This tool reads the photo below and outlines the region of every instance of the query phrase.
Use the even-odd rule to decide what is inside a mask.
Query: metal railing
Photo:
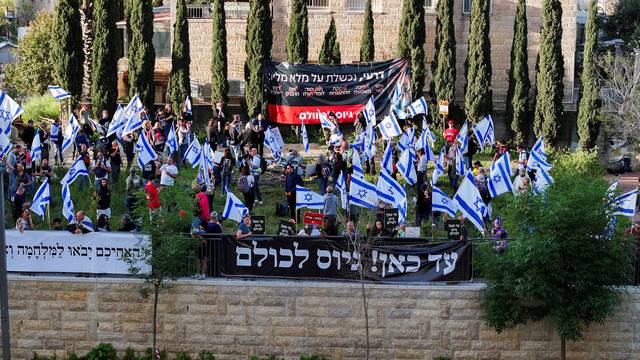
[[[352,11],[364,11],[365,5],[365,0],[347,0],[346,4],[347,10]]]
[[[329,6],[329,0],[307,0],[307,5],[308,7],[319,8],[328,8]]]
[[[226,18],[231,19],[240,19],[247,18],[249,11],[249,3],[245,1],[229,1],[225,3],[225,12]],[[187,19],[210,19],[212,14],[211,5],[209,4],[187,4]]]

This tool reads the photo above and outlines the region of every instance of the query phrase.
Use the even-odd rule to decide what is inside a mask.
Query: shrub
[[[175,358],[175,360],[192,360],[191,356],[190,356],[186,353],[182,352],[178,352]]]
[[[605,169],[599,161],[596,151],[589,151],[579,150],[574,152],[560,152],[550,154],[550,160],[554,167],[552,171],[558,174],[570,174],[574,176],[600,177],[605,173]]]
[[[210,352],[204,350],[200,352],[199,355],[198,359],[201,360],[215,360],[215,356]]]
[[[31,119],[37,124],[44,123],[44,120],[40,119],[40,117],[46,117],[44,118],[54,119],[58,117],[60,113],[60,106],[59,102],[50,96],[46,95],[40,96],[33,96],[26,99],[22,105],[24,112],[22,116],[25,121]]]
[[[87,356],[87,360],[116,360],[118,359],[116,351],[111,344],[101,343],[90,351]]]
[[[138,358],[138,357],[135,352],[132,348],[127,348],[123,357],[122,360],[137,360]]]

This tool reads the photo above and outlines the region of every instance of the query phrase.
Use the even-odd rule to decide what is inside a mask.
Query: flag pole
[[[48,226],[49,230],[51,230],[51,226],[50,209],[50,203],[48,203],[47,206],[47,210]]]

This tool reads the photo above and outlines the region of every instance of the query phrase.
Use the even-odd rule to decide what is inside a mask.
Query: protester
[[[159,198],[158,191],[153,181],[149,180],[145,186],[145,190],[147,203],[148,207],[152,213],[153,212],[160,208],[160,202]]]
[[[325,215],[325,218],[332,218],[334,221],[337,220],[338,209],[340,205],[340,201],[334,193],[334,188],[328,185],[326,194],[324,196],[323,214]]]
[[[244,199],[244,204],[249,209],[249,213],[253,213],[253,207],[255,199],[255,191],[254,193],[255,180],[254,176],[250,174],[249,167],[245,165],[240,170],[240,175],[238,181],[238,188],[242,194]]]
[[[504,153],[508,152],[508,148],[505,140],[503,139],[501,139],[497,141],[497,150],[493,158],[493,162],[497,161],[500,157],[504,155]]]
[[[22,163],[17,163],[15,171],[15,186],[23,186],[25,190],[25,194],[28,196],[33,195],[34,191],[34,188],[31,175],[26,172]]]
[[[105,157],[102,149],[97,149],[96,154],[95,160],[93,161],[92,172],[95,174],[94,187],[96,191],[100,186],[101,180],[107,180],[109,175],[112,171],[110,161]]]
[[[51,142],[55,144],[54,161],[55,165],[64,164],[62,150],[63,138],[62,125],[60,119],[56,118],[51,128],[50,138]]]
[[[53,170],[49,164],[49,160],[47,158],[43,158],[39,165],[34,169],[33,175],[38,183],[42,183],[46,179],[47,179],[51,180],[54,175]]]
[[[207,142],[212,150],[214,151],[217,149],[218,137],[218,130],[216,126],[216,123],[214,118],[209,118],[207,124],[205,128],[206,138]]]
[[[98,216],[98,218],[96,226],[96,232],[107,232],[111,231],[110,226],[109,220],[109,216],[103,213]]]
[[[18,220],[22,213],[24,206],[29,204],[26,202],[25,190],[24,186],[18,186],[15,193],[13,195],[11,200],[12,202],[12,213],[14,221]]]
[[[454,121],[450,118],[447,123],[448,124],[448,128],[444,130],[443,135],[445,141],[452,144],[454,143],[459,132],[454,126]]]
[[[418,193],[415,212],[416,212],[416,226],[420,227],[423,221],[428,222],[430,218],[432,209],[432,192],[428,185],[424,184]]]
[[[247,214],[243,218],[243,220],[239,225],[238,229],[236,233],[236,237],[239,241],[240,240],[247,237],[253,236],[252,229],[252,221],[251,216]]]
[[[187,121],[182,117],[178,120],[177,127],[177,132],[179,152],[179,159],[184,159],[184,155],[191,141],[191,130],[192,122]],[[184,167],[188,166],[182,161]]]
[[[135,199],[135,192],[143,188],[143,179],[137,175],[137,170],[134,166],[129,169],[129,175],[126,180],[125,204],[125,208],[130,214],[135,206],[136,197]]]
[[[371,224],[367,224],[367,230],[368,236],[375,238],[386,237],[390,236],[391,235],[384,227],[382,220],[378,219],[375,222],[373,229],[371,226]]]
[[[53,221],[52,228],[53,226],[52,230],[56,231],[60,231],[64,230],[63,226],[62,225],[62,220],[59,218],[54,218]]]
[[[447,142],[448,146],[448,150],[445,159],[447,167],[447,171],[450,184],[452,189],[456,190],[458,186],[458,176],[455,162],[457,154],[457,144]]]
[[[332,167],[332,173],[331,177],[332,177],[333,183],[334,189],[341,174],[342,175],[346,178],[346,163],[344,162],[342,153],[338,152],[334,154],[334,159]]]
[[[509,244],[508,239],[508,235],[505,229],[501,225],[501,220],[498,216],[493,222],[493,227],[491,233],[494,240],[493,250],[495,254],[503,254],[507,249]]]
[[[152,160],[143,166],[141,173],[142,178],[147,181],[154,181],[156,178],[157,169],[157,165],[155,160]]]
[[[353,221],[347,221],[345,229],[341,235],[350,239],[355,239],[360,237],[360,234],[355,225]]]
[[[160,187],[166,186],[170,186],[170,187],[174,186],[175,180],[178,176],[178,168],[174,164],[173,158],[169,157],[166,163],[161,166],[160,170],[161,174],[160,181]]]
[[[33,119],[32,121],[31,119],[27,121],[27,126],[23,129],[22,133],[21,138],[24,142],[26,145],[26,147],[30,147],[34,139],[36,130],[35,131]]]
[[[286,168],[285,181],[285,192],[289,209],[290,214],[290,218],[296,219],[296,221],[300,221],[297,216],[296,205],[296,186],[303,184],[300,176],[294,170],[292,164],[287,164]]]
[[[218,234],[222,233],[222,228],[218,221],[218,213],[214,211],[210,213],[209,221],[208,219],[206,230],[206,233],[214,234]]]
[[[328,181],[332,171],[331,167],[325,159],[324,155],[320,154],[317,158],[314,171],[314,175],[316,178],[316,182],[318,186],[320,195],[325,195],[328,184]]]
[[[528,154],[525,148],[521,145],[517,145],[516,150],[517,150],[518,158],[518,163],[517,167],[518,171],[523,170],[527,167],[526,166],[528,159]]]
[[[106,179],[100,179],[100,185],[97,191],[95,191],[94,195],[97,200],[97,215],[98,219],[103,214],[107,216],[107,217],[111,217],[111,211],[110,207],[111,195],[109,187],[108,180]]]
[[[127,134],[129,135],[124,135],[122,136],[123,148],[125,155],[128,167],[132,167],[131,166],[133,162],[134,154],[134,147],[135,139],[133,135],[131,134]]]
[[[75,218],[69,223],[67,227],[67,231],[76,234],[85,234],[93,231],[92,225],[90,226],[91,222],[86,216],[84,211],[80,210],[77,213]]]
[[[117,231],[122,232],[134,232],[138,229],[137,228],[130,215],[124,213],[121,217],[120,222],[120,226]]]
[[[33,230],[33,225],[31,217],[30,210],[29,209],[25,209],[17,219],[16,222],[16,230],[18,230],[21,234],[25,231]]]
[[[111,167],[111,182],[114,187],[118,183],[120,175],[122,164],[122,159],[118,142],[114,140],[111,143],[111,147],[109,150],[109,160]]]
[[[310,237],[321,236],[321,235],[320,231],[310,224],[305,224],[303,228],[299,231],[297,235],[300,236]]]
[[[250,149],[250,172],[254,179],[252,188],[256,202],[261,205],[263,204],[259,181],[263,170],[262,161],[262,157],[258,154],[258,150],[255,146]]]
[[[229,190],[230,186],[232,182],[232,177],[233,169],[235,166],[235,160],[232,155],[228,147],[224,148],[224,152],[223,157],[221,162],[222,192],[223,195],[226,195]]]
[[[86,144],[80,144],[79,149],[78,155],[82,160],[86,168],[88,171],[92,169],[91,164],[91,158]],[[89,180],[87,176],[79,176],[77,181],[78,183],[78,187],[82,192],[85,186],[89,186]]]
[[[261,158],[262,157],[264,148],[265,132],[267,130],[268,126],[267,122],[264,118],[263,114],[259,113],[256,118],[251,120],[251,143],[253,148],[253,146],[257,147],[257,152]]]
[[[420,192],[423,187],[424,182],[427,171],[428,160],[424,149],[418,149],[417,176],[417,181],[415,185],[416,192]]]

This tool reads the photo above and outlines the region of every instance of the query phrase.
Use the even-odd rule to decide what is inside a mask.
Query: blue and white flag
[[[349,198],[349,202],[353,205],[373,209],[377,207],[378,201],[376,187],[372,184],[363,179],[356,178],[352,178],[350,183]]]
[[[427,115],[428,113],[428,105],[423,95],[422,97],[414,102],[405,109],[411,116],[412,117],[414,117],[419,114],[423,114]]]
[[[539,154],[542,159],[547,160],[547,154],[546,149],[543,138],[538,138],[536,142],[532,148],[531,152],[535,152]]]
[[[388,116],[384,117],[384,118],[378,125],[378,127],[384,140],[390,140],[397,136],[402,135],[402,130],[399,124],[395,114],[392,110]]]
[[[370,125],[375,126],[377,121],[376,118],[376,111],[374,102],[374,98],[372,95],[367,102],[363,110],[363,114],[367,123],[368,124],[372,124]]]
[[[20,105],[16,102],[4,91],[0,91],[0,127],[2,130],[0,137],[7,137],[4,139],[0,140],[0,143],[2,147],[2,152],[0,155],[4,156],[9,150],[11,144],[9,139],[11,134],[11,122],[21,115],[24,111]]]
[[[67,127],[65,128],[65,132],[63,140],[62,148],[61,152],[64,153],[67,149],[72,148],[75,142],[75,139],[80,129],[80,125],[73,113],[69,119]]]
[[[51,199],[49,179],[45,178],[44,182],[41,185],[34,196],[30,210],[39,216],[44,219],[46,208],[46,206],[50,204]]]
[[[354,149],[352,152],[352,156],[351,159],[353,171],[352,177],[363,179],[365,178],[364,170],[361,164],[361,160],[360,155],[357,150]]]
[[[144,119],[142,118],[141,113],[144,109],[144,106],[139,97],[137,93],[131,100],[127,106],[124,111],[125,124],[121,135],[127,135],[133,132],[142,127]]]
[[[474,126],[472,130],[482,151],[486,143],[488,142],[492,145],[496,144],[495,143],[494,127],[492,118],[489,114],[480,121]]]
[[[618,175],[608,188],[607,192],[606,192],[608,197],[612,197],[614,194],[615,190],[616,190],[619,183],[619,180],[620,176]]]
[[[396,207],[406,201],[406,192],[403,188],[390,174],[385,171],[381,171],[376,186],[377,195],[379,200],[389,204]]]
[[[404,152],[407,148],[413,146],[414,143],[415,131],[413,127],[409,127],[403,132],[401,137],[397,144],[399,152]]]
[[[203,147],[203,151],[205,154],[205,156],[201,156],[198,170],[197,177],[198,184],[205,185],[209,190],[211,187],[210,169],[213,167],[210,165],[208,157],[207,158],[206,153],[210,151],[210,147],[208,145],[205,140],[205,146]],[[212,160],[211,163],[212,165]]]
[[[416,142],[414,146],[415,150],[424,149],[426,158],[427,158],[427,161],[435,161],[436,159],[430,145],[429,135],[430,131],[427,127],[426,129],[422,131],[421,135]]]
[[[296,186],[296,210],[305,207],[311,209],[316,209],[320,210],[324,208],[324,200],[323,196],[310,190],[310,189],[299,186]]]
[[[392,94],[391,101],[391,107],[390,111],[395,111],[400,119],[406,119],[406,115],[403,110],[411,104],[411,99],[409,96],[408,92],[403,86],[403,81],[397,81],[396,85]]]
[[[91,232],[94,232],[94,226],[90,218],[86,215],[85,214],[84,220],[80,222],[79,221],[79,226],[83,227],[87,230]],[[77,221],[77,219],[74,219],[74,221]]]
[[[436,184],[440,176],[441,176],[446,173],[445,168],[445,157],[446,149],[444,146],[441,150],[441,151],[435,164],[433,174],[432,172],[432,177],[431,184],[434,185]]]
[[[369,123],[365,129],[364,134],[364,152],[366,159],[371,160],[375,159],[377,149],[376,142],[376,136],[373,125]]]
[[[468,170],[454,197],[454,200],[458,208],[467,219],[482,233],[484,233],[484,228],[483,217],[487,212],[487,208],[483,201],[475,182],[472,172]]]
[[[191,100],[189,96],[187,96],[185,100],[185,113],[191,115],[193,115],[192,105]]]
[[[537,168],[536,173],[534,185],[534,193],[537,194],[544,192],[547,188],[549,186],[554,183],[554,181],[549,172],[541,168]]]
[[[393,172],[393,144],[391,140],[389,140],[386,147],[383,155],[381,164],[383,169],[385,169],[389,174]]]
[[[410,185],[415,185],[417,182],[417,174],[416,169],[414,165],[414,161],[416,158],[416,156],[412,149],[407,148],[401,155],[397,164],[398,173],[399,173],[405,178],[406,182]]]
[[[347,210],[348,202],[348,193],[345,180],[342,171],[336,182],[336,189],[340,191],[342,208]]]
[[[74,208],[69,187],[69,185],[63,182],[62,187],[62,212],[64,217],[70,222],[75,219],[74,212]]]
[[[230,191],[228,191],[227,194],[225,205],[222,215],[222,219],[229,219],[233,220],[237,222],[241,222],[243,218],[248,212],[248,208]]]
[[[461,148],[458,146],[456,149],[455,163],[456,171],[457,175],[461,176],[465,175],[467,171],[466,166],[466,164],[463,157]]]
[[[80,176],[89,176],[88,172],[82,157],[80,155],[74,162],[69,169],[65,176],[61,179],[60,183],[63,185],[70,185]]]
[[[436,137],[434,133],[432,132],[431,131],[429,127],[428,122],[424,118],[422,125],[422,131],[427,133],[426,134],[427,138],[431,146],[433,146],[434,145],[436,141]]]
[[[448,214],[450,217],[455,218],[457,210],[458,210],[457,205],[448,195],[441,190],[435,186],[432,186],[432,211],[436,211]]]
[[[511,171],[509,153],[505,152],[500,158],[491,165],[490,176],[488,182],[489,192],[492,198],[494,198],[504,193],[513,192],[513,188],[511,178]]]
[[[40,136],[40,132],[41,131],[37,130],[33,139],[31,146],[31,160],[34,162],[40,161],[42,156],[42,148]]]
[[[118,106],[109,125],[106,136],[109,137],[113,135],[113,134],[117,134],[117,137],[120,138],[124,129],[125,123],[126,123],[124,115],[124,110],[119,103]]]
[[[189,145],[189,146],[185,152],[183,158],[184,161],[189,161],[192,165],[192,169],[199,165],[200,158],[202,155],[202,148],[196,136],[194,139]]]
[[[544,152],[534,151],[532,150],[529,155],[529,158],[527,162],[527,169],[532,170],[540,169],[545,172],[549,172],[553,166],[547,161],[546,155],[544,155]]]
[[[615,209],[614,215],[621,215],[633,218],[635,213],[635,205],[636,205],[638,189],[637,188],[633,190],[619,196],[614,199]]]
[[[168,147],[170,156],[174,153],[178,151],[178,144],[174,124],[171,124],[171,127],[168,133],[166,142],[166,146]]]
[[[459,144],[458,147],[463,155],[465,153],[468,151],[469,136],[468,135],[468,122],[466,119],[463,126],[460,130],[456,138],[457,143]]]
[[[149,142],[148,138],[146,137],[144,133],[141,133],[136,144],[136,148],[135,149],[138,155],[137,160],[138,158],[138,164],[141,169],[147,164],[157,158],[157,154]]]
[[[304,121],[302,121],[301,128],[301,132],[302,142],[304,146],[304,149],[305,153],[309,153],[310,149],[307,131],[305,126]]]
[[[331,130],[337,130],[335,124],[329,120],[326,114],[317,109],[318,116],[320,120],[321,127],[330,129]]]
[[[57,85],[48,85],[48,90],[54,98],[58,100],[62,100],[71,97],[71,96],[68,92]]]

